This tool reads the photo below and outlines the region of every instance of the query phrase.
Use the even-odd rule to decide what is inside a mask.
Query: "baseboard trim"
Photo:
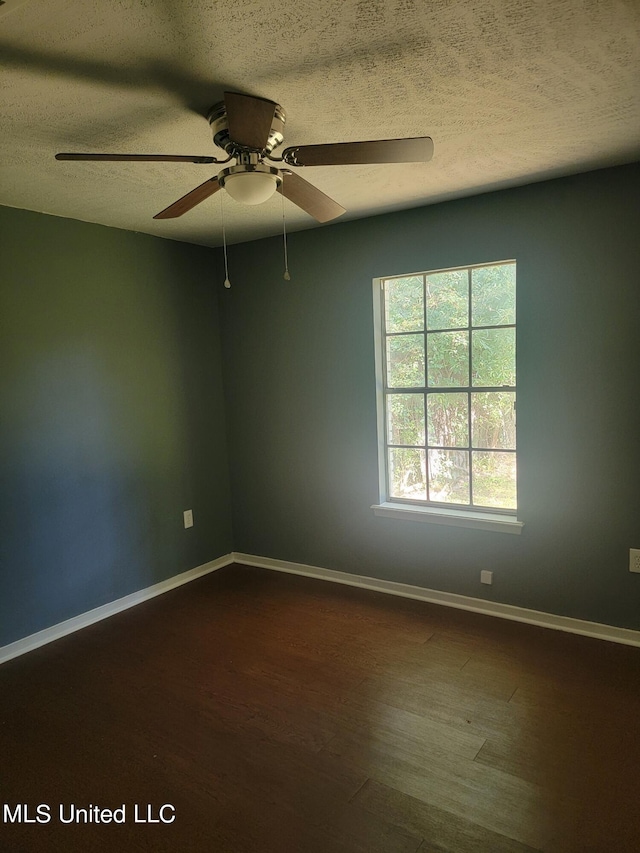
[[[364,576],[356,575],[319,567],[241,553],[232,552],[234,562],[281,572],[291,573],[409,598],[511,620],[627,645],[640,647],[640,631],[557,615],[486,600]]]
[[[436,590],[287,561],[233,552],[195,568],[38,632],[0,648],[0,664],[26,653],[212,572],[234,563],[242,564],[329,581],[469,611],[632,646],[640,647],[640,631],[592,622]]]
[[[26,637],[0,648],[0,664],[5,662],[118,613],[235,562],[231,553],[172,577],[147,588],[140,590]]]

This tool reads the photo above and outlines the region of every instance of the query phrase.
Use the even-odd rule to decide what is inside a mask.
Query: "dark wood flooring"
[[[0,850],[15,853],[117,851],[260,853],[523,853],[527,851],[633,853],[640,851],[640,650],[291,575],[237,566],[224,569],[10,662],[0,667],[0,806],[27,803],[30,819],[40,803],[51,807],[49,824],[0,822]],[[59,804],[66,808],[126,808],[124,824],[59,823]],[[176,821],[166,824],[134,823],[134,805],[145,818],[167,803],[175,807]]]

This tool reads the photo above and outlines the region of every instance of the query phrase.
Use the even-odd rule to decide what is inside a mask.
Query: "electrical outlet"
[[[492,571],[482,570],[480,577],[481,583],[492,585],[493,572]]]
[[[193,527],[194,523],[193,518],[193,511],[190,509],[183,512],[184,524],[184,529]]]
[[[640,549],[630,549],[630,557],[629,572],[640,573]]]

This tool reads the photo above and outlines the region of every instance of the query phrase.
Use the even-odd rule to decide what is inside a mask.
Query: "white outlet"
[[[184,524],[185,529],[193,527],[194,523],[193,518],[193,511],[190,509],[183,512]]]
[[[491,585],[493,577],[493,571],[482,570],[480,577],[481,583]]]
[[[640,573],[640,549],[630,549],[630,557],[629,572]]]

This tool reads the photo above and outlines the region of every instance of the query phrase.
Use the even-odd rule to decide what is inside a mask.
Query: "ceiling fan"
[[[266,99],[225,91],[223,100],[212,107],[207,117],[212,130],[214,143],[228,154],[227,160],[220,160],[210,156],[76,153],[70,152],[55,154],[57,160],[186,162],[223,165],[235,160],[235,164],[224,169],[155,215],[154,220],[179,217],[222,188],[238,201],[247,204],[263,203],[277,191],[320,222],[331,221],[346,212],[342,206],[287,167],[422,162],[430,160],[433,154],[433,141],[427,137],[295,146],[286,148],[278,158],[271,154],[284,141],[285,112],[279,104]],[[265,161],[284,164],[284,168],[274,166]]]

